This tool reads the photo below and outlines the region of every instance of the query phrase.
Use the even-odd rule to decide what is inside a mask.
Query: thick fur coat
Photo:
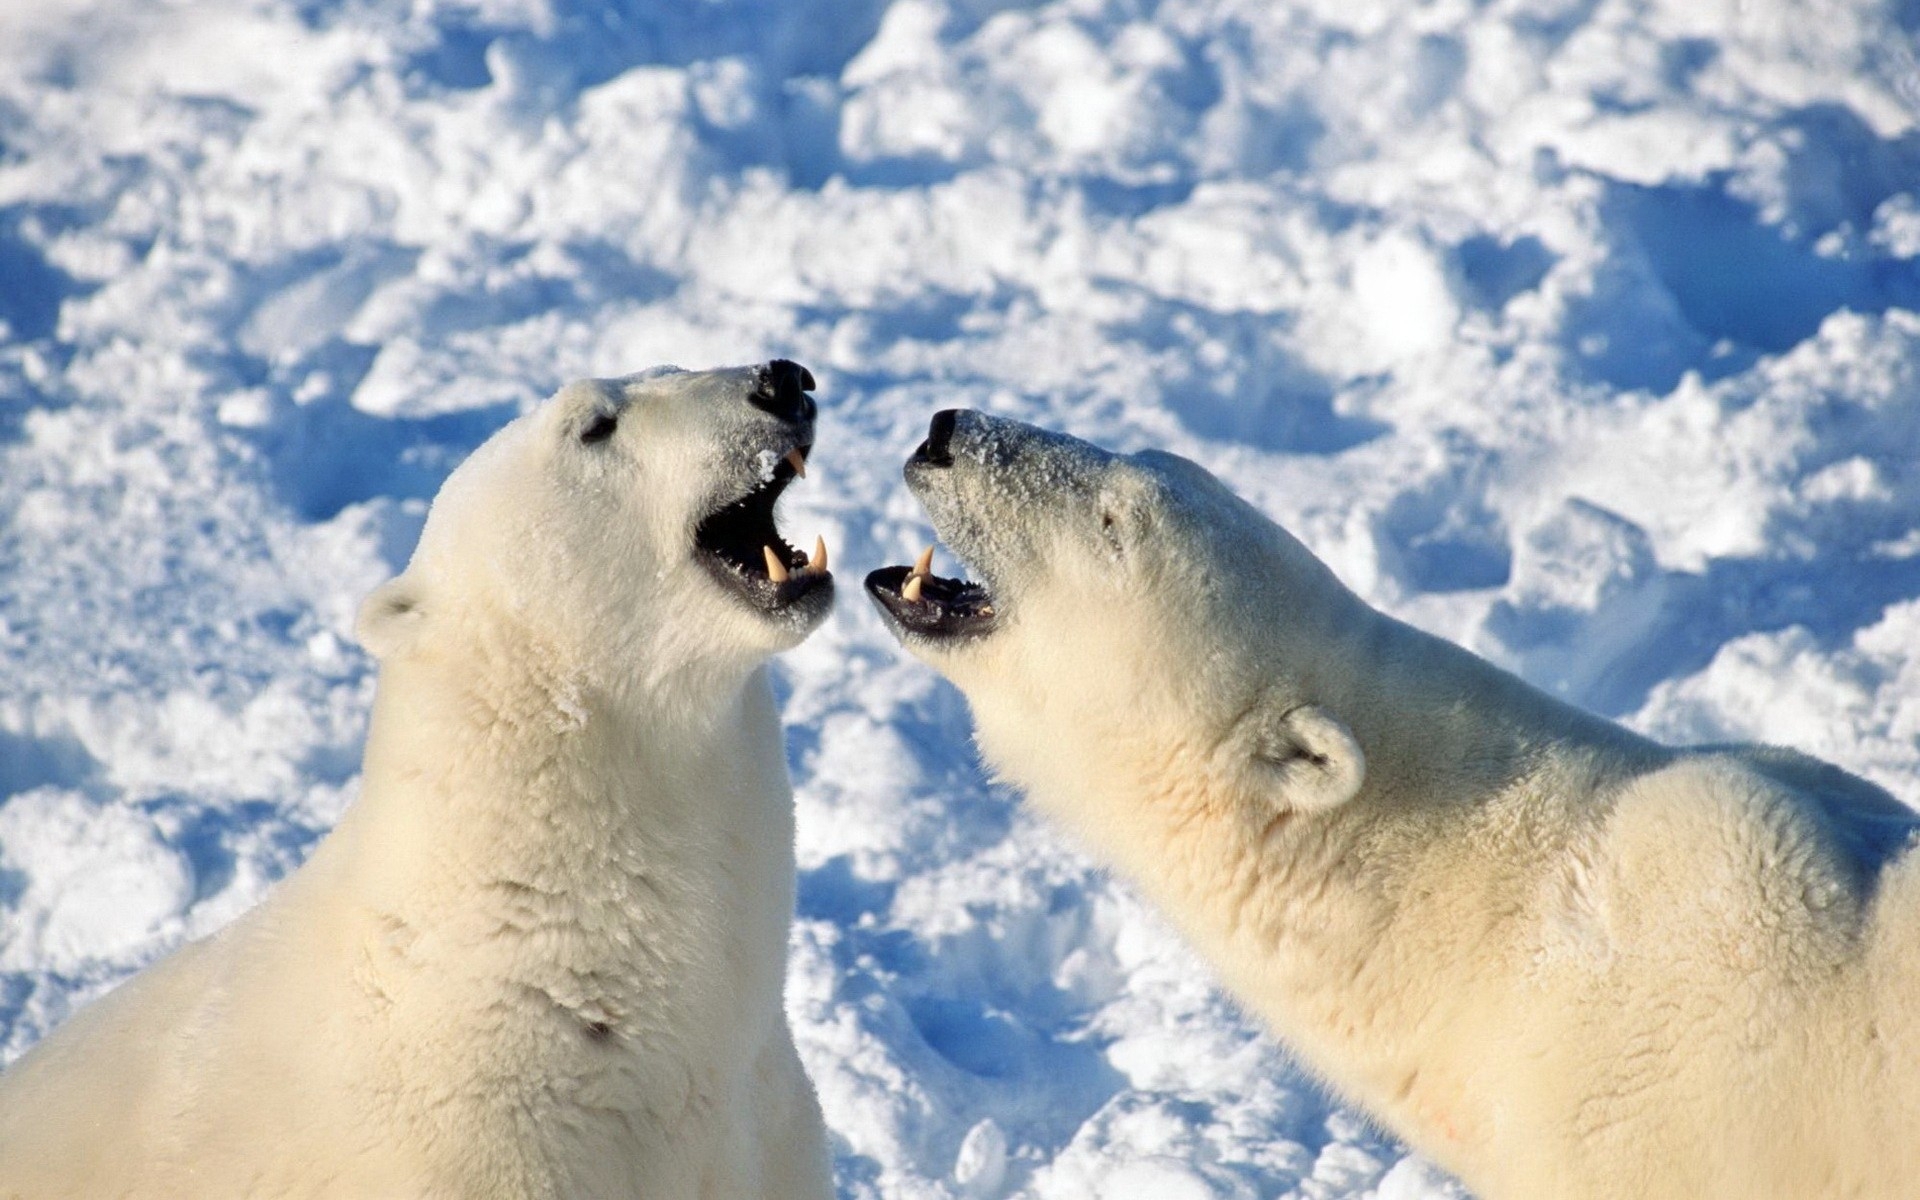
[[[73,1017],[0,1077],[0,1196],[34,1200],[119,1197],[696,1198],[829,1197],[824,1127],[781,1009],[785,951],[793,900],[793,819],[782,742],[763,662],[817,625],[831,600],[825,576],[775,597],[703,559],[702,517],[768,484],[767,464],[811,444],[813,406],[795,391],[800,369],[789,367],[778,406],[767,367],[577,383],[497,433],[446,481],[408,570],[367,600],[360,632],[382,661],[359,798],[305,866],[231,927],[181,950]]]

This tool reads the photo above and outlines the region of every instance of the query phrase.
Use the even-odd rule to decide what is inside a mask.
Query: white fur
[[[1023,426],[962,412],[950,445],[953,466],[910,465],[908,477],[943,537],[992,586],[998,627],[972,640],[904,639],[967,694],[987,761],[1154,896],[1218,968],[1226,984],[1332,1086],[1488,1199],[1908,1197],[1920,1192],[1920,855],[1902,852],[1914,815],[1876,787],[1791,752],[1762,748],[1670,750],[1554,700],[1460,649],[1370,610],[1293,539],[1189,462],[1153,452],[1126,458]]]
[[[80,1013],[0,1077],[0,1196],[21,1197],[686,1198],[829,1197],[824,1129],[780,1007],[794,874],[790,788],[764,658],[803,637],[820,615],[771,620],[728,594],[691,556],[696,518],[757,478],[753,447],[781,432],[746,400],[752,374],[741,370],[581,382],[499,432],[446,481],[407,572],[368,599],[361,633],[383,660],[359,800],[303,868],[227,930],[184,949]],[[577,433],[600,414],[619,415],[615,436],[586,446]]]

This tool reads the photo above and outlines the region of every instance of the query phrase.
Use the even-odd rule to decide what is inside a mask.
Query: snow
[[[373,671],[350,635],[356,600],[404,562],[439,479],[495,426],[572,376],[793,357],[819,377],[823,435],[782,520],[798,544],[824,533],[846,586],[832,622],[776,668],[798,794],[801,883],[789,997],[832,1128],[846,1197],[1455,1197],[1457,1189],[1313,1084],[1226,1000],[1162,921],[981,775],[957,694],[899,654],[852,584],[871,566],[908,560],[930,536],[896,471],[935,408],[972,404],[1127,448],[1159,444],[1199,459],[1293,529],[1371,602],[1477,649],[1569,699],[1671,740],[1763,739],[1802,746],[1920,802],[1920,81],[1913,7],[1854,0],[851,0],[200,0],[137,5],[41,0],[0,9],[0,1060],[165,950],[230,920],[300,861],[353,796]]]

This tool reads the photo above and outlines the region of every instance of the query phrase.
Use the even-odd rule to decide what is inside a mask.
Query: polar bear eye
[[[1103,511],[1101,517],[1101,527],[1103,535],[1112,550],[1117,554],[1123,553],[1123,549],[1119,533],[1117,519],[1111,511]]]
[[[617,427],[618,417],[611,414],[600,414],[578,435],[581,443],[590,445],[604,441],[613,435]]]

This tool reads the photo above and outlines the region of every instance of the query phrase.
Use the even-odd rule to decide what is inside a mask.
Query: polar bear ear
[[[413,580],[404,574],[381,585],[368,595],[359,608],[355,632],[360,643],[377,659],[384,660],[407,649],[417,637],[425,622],[425,615],[418,589]]]
[[[1267,786],[1278,788],[1286,806],[1296,811],[1315,812],[1330,810],[1352,799],[1359,791],[1366,774],[1365,754],[1347,726],[1329,711],[1311,703],[1275,709],[1263,715],[1254,733],[1252,753],[1255,772]]]

